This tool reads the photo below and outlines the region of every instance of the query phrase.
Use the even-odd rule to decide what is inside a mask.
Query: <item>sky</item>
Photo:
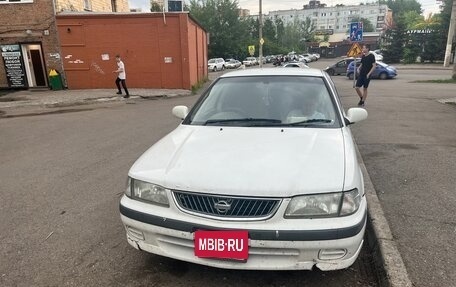
[[[262,6],[263,14],[268,14],[269,11],[283,10],[298,9],[302,9],[304,4],[308,4],[309,0],[300,1],[294,0],[262,0]],[[439,12],[439,0],[417,0],[421,5],[424,11],[423,15],[427,16],[430,12],[435,13]],[[259,0],[238,0],[239,6],[243,9],[249,9],[251,15],[259,14]],[[327,4],[327,6],[334,6],[337,4],[353,5],[357,5],[362,2],[367,3],[377,2],[376,1],[370,0],[319,0],[323,3]],[[130,8],[141,8],[144,13],[150,11],[150,0],[129,0]]]

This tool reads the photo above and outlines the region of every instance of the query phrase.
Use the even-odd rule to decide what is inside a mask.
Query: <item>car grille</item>
[[[183,210],[190,213],[202,216],[220,218],[226,219],[253,220],[263,219],[271,217],[275,212],[279,206],[281,199],[240,197],[212,195],[175,191],[173,193],[177,205]]]

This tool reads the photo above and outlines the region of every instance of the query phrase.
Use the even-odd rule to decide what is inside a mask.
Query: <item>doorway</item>
[[[24,63],[27,75],[27,79],[30,87],[47,87],[47,79],[45,66],[44,59],[42,52],[42,48],[40,43],[36,43],[34,44],[21,44],[22,49],[22,53],[24,57]]]

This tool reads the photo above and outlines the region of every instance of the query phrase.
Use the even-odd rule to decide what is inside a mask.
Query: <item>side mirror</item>
[[[188,107],[184,106],[175,106],[172,110],[172,114],[176,117],[182,120],[187,116],[188,112]]]
[[[346,124],[352,124],[366,119],[368,115],[367,111],[365,109],[361,108],[350,108],[347,113],[346,119],[350,122]]]

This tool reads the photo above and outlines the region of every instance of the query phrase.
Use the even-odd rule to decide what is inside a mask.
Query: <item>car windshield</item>
[[[198,103],[183,124],[200,125],[245,126],[282,126],[305,127],[338,127],[339,123],[332,98],[324,79],[319,77],[289,76],[242,76],[244,77],[221,78],[212,86]]]
[[[210,63],[214,63],[217,61],[215,59],[211,59],[207,62]]]

